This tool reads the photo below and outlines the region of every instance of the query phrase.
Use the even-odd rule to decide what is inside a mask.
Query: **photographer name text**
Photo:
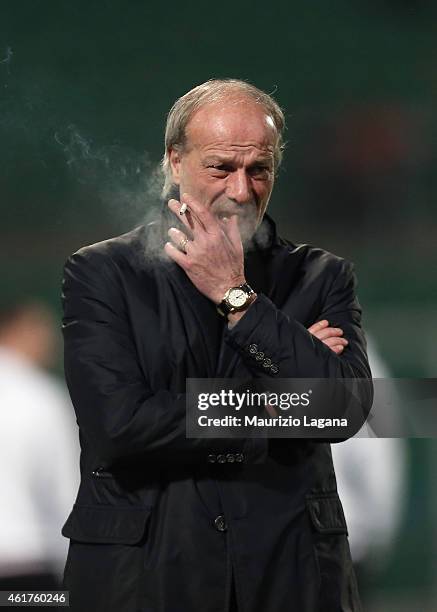
[[[202,415],[198,417],[198,425],[202,427],[254,427],[258,428],[271,427],[309,427],[321,429],[335,427],[348,427],[348,420],[345,418],[311,418],[306,416],[300,417],[279,415],[275,417],[261,417],[254,415],[246,415],[243,417],[231,416],[229,415],[219,418],[208,417],[207,415]]]

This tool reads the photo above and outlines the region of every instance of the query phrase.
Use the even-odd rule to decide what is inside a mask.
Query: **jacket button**
[[[272,362],[270,358],[265,358],[263,361],[263,367],[266,368],[270,368],[272,364]]]
[[[217,458],[215,454],[209,454],[208,457],[208,462],[211,463],[215,463]]]
[[[218,454],[220,455],[217,455],[217,461],[220,463],[225,463],[226,461],[226,456],[222,454]]]
[[[254,344],[250,344],[252,345],[249,345],[248,349],[251,354],[253,354],[257,353],[258,349],[258,345]]]
[[[243,462],[244,460],[244,455],[241,453],[237,453],[235,456],[235,461],[238,462]]]
[[[270,370],[273,374],[277,374],[279,371],[279,369],[277,365],[273,364],[270,366]]]
[[[264,359],[264,352],[260,351],[256,353],[255,358],[256,360],[261,361]]]
[[[226,459],[228,463],[233,463],[235,460],[235,455],[231,453],[229,453],[226,455]]]
[[[223,532],[227,530],[227,526],[225,518],[223,515],[218,515],[214,521],[215,526],[218,531]]]

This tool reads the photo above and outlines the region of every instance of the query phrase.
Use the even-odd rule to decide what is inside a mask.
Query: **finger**
[[[318,330],[322,329],[328,325],[329,325],[329,322],[326,320],[322,320],[318,322],[317,322],[309,327],[308,330],[310,333],[315,334]]]
[[[215,217],[207,207],[201,204],[194,198],[188,193],[182,193],[181,201],[187,204],[193,220],[195,228],[198,226],[207,231],[212,228],[217,228],[218,224]]]
[[[241,238],[239,227],[238,215],[234,214],[227,218],[227,221],[224,221],[223,228],[225,234],[232,244],[237,245],[242,245]]]
[[[313,335],[314,335],[319,339],[323,341],[327,338],[332,337],[337,337],[342,335],[343,331],[338,328],[326,327],[324,328],[316,331]]]
[[[321,341],[325,344],[330,347],[332,347],[338,345],[347,346],[348,344],[348,340],[343,338],[333,337],[331,337]]]
[[[186,259],[186,255],[183,253],[170,242],[166,242],[164,246],[164,250],[169,257],[183,268],[187,261]]]
[[[335,345],[337,346],[331,347],[331,350],[337,354],[343,353],[344,347],[340,345]]]
[[[335,337],[342,336],[343,334],[343,330],[339,328],[326,327],[322,329],[317,331],[312,335],[315,335],[319,340],[323,340],[329,337]]]
[[[168,235],[174,246],[182,252],[186,253],[188,245],[192,242],[188,238],[185,233],[180,230],[173,227],[168,230]]]
[[[194,229],[194,222],[191,214],[189,209],[182,215],[180,215],[181,206],[181,202],[175,199],[170,199],[168,202],[168,206],[170,209],[176,216],[180,222],[182,222],[192,236]]]

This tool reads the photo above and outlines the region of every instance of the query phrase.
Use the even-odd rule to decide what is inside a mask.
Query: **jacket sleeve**
[[[153,392],[140,367],[121,289],[114,265],[109,256],[83,249],[69,258],[65,264],[62,296],[63,308],[64,363],[65,375],[81,432],[101,460],[109,464],[141,456],[166,464],[197,464],[211,461],[211,455],[226,453],[240,454],[246,462],[255,463],[264,461],[267,446],[265,441],[230,439],[199,439],[186,437],[186,395],[163,389]]]
[[[333,275],[333,280],[322,302],[321,310],[317,320],[327,319],[331,327],[340,327],[349,343],[345,348],[341,355],[337,355],[326,345],[310,333],[302,324],[279,309],[265,295],[260,294],[236,325],[226,330],[225,340],[237,350],[255,377],[268,375],[272,377],[290,378],[337,379],[372,379],[366,353],[366,341],[361,325],[361,309],[355,291],[357,283],[352,264],[344,260],[336,260],[336,268]],[[371,380],[359,385],[360,401],[365,413],[370,412],[373,396]]]

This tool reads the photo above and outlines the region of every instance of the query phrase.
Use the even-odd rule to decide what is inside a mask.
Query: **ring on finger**
[[[185,235],[180,241],[179,245],[179,249],[186,254],[187,253],[186,248],[186,246],[189,241],[189,240]]]

